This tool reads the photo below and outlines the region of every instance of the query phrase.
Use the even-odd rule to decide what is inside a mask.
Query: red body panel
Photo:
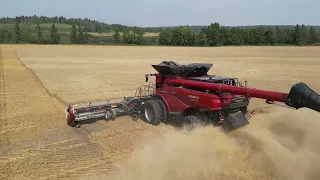
[[[158,74],[154,75],[156,76],[156,84],[163,84],[164,82],[165,77],[164,79],[164,77]]]
[[[198,109],[219,110],[224,106],[229,104],[233,97],[231,96],[224,96],[224,97],[211,94],[194,90],[184,88],[176,87],[180,85],[186,87],[199,88],[214,91],[228,93],[238,96],[245,96],[249,99],[252,97],[270,100],[284,102],[288,95],[289,94],[278,92],[268,91],[251,88],[212,83],[189,80],[185,78],[177,77],[167,77],[165,78],[160,75],[156,75],[156,83],[158,87],[156,91],[156,94],[162,97],[167,107],[169,112],[183,112],[185,109],[190,107]]]
[[[72,122],[74,120],[75,116],[74,108],[70,107],[69,106],[69,111],[67,119],[68,122]]]
[[[230,93],[237,95],[243,95],[248,97],[252,97],[275,101],[284,102],[288,95],[287,93],[276,92],[270,91],[260,90],[252,88],[247,88],[243,87],[233,86],[223,84],[219,84],[202,82],[183,79],[174,79],[168,78],[165,80],[165,84],[172,85],[179,85],[189,87],[196,87],[210,90],[214,91]]]
[[[232,98],[231,96],[223,97],[225,98],[215,95],[206,93],[188,89],[176,87],[164,86],[166,87],[158,88],[157,87],[156,94],[162,97],[166,104],[169,112],[181,112],[186,108],[192,107],[198,109],[203,109],[201,108],[212,110],[220,110],[222,106],[229,104],[229,103]]]

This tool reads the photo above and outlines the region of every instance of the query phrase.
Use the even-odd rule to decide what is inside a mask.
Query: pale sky
[[[125,0],[0,0],[0,17],[27,15],[64,16],[68,18],[73,17],[87,18],[104,22],[110,24],[121,24],[133,26],[165,26],[188,25],[207,25],[213,22],[218,22],[222,25],[230,26],[245,25],[277,25],[281,24],[292,25],[298,24],[313,25],[320,25],[320,0],[218,0]]]

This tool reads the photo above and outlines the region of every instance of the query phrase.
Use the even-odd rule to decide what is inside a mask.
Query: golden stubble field
[[[145,84],[144,74],[155,72],[151,66],[165,60],[171,60],[181,63],[204,62],[213,64],[210,74],[238,77],[242,81],[247,80],[250,87],[287,92],[294,83],[302,81],[320,93],[320,47],[236,47],[202,48],[150,47],[87,46],[2,46],[1,73],[3,74],[1,82],[2,107],[1,126],[1,153],[2,176],[8,179],[37,178],[50,179],[64,178],[71,179],[99,179],[103,178],[118,179],[231,179],[319,179],[320,173],[316,171],[320,166],[320,158],[316,155],[320,148],[318,129],[320,125],[320,117],[318,113],[303,109],[297,111],[279,107],[270,108],[261,100],[253,100],[250,107],[262,113],[252,118],[251,125],[226,136],[218,129],[202,128],[188,135],[178,132],[172,127],[164,125],[154,127],[139,121],[135,122],[128,117],[109,122],[99,121],[94,124],[84,125],[80,130],[67,127],[64,118],[65,103],[71,103],[109,98],[115,99],[133,95],[138,85]]]

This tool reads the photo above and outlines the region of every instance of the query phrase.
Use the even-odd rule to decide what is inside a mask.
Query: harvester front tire
[[[156,100],[160,103],[159,104],[162,108],[162,115],[163,113],[162,120],[160,121],[165,122],[166,122],[168,118],[168,114],[167,111],[168,113],[165,103],[161,100],[163,99],[159,98]]]
[[[158,125],[160,124],[162,119],[163,119],[163,115],[164,113],[162,108],[158,100],[150,100],[146,102],[145,101],[144,108],[144,116],[145,120],[149,123],[153,125]]]

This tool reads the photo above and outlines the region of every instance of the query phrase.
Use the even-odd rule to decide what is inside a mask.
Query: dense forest
[[[303,24],[292,26],[281,25],[277,26],[243,26],[239,27],[221,26],[216,22],[206,26],[190,26],[164,27],[133,27],[117,24],[108,24],[88,19],[80,19],[60,17],[30,16],[11,17],[0,18],[0,43],[23,43],[46,44],[106,44],[153,45],[186,46],[218,46],[241,45],[318,45],[320,41],[320,34],[318,26],[307,26]],[[152,36],[148,36],[147,33],[157,33]]]

